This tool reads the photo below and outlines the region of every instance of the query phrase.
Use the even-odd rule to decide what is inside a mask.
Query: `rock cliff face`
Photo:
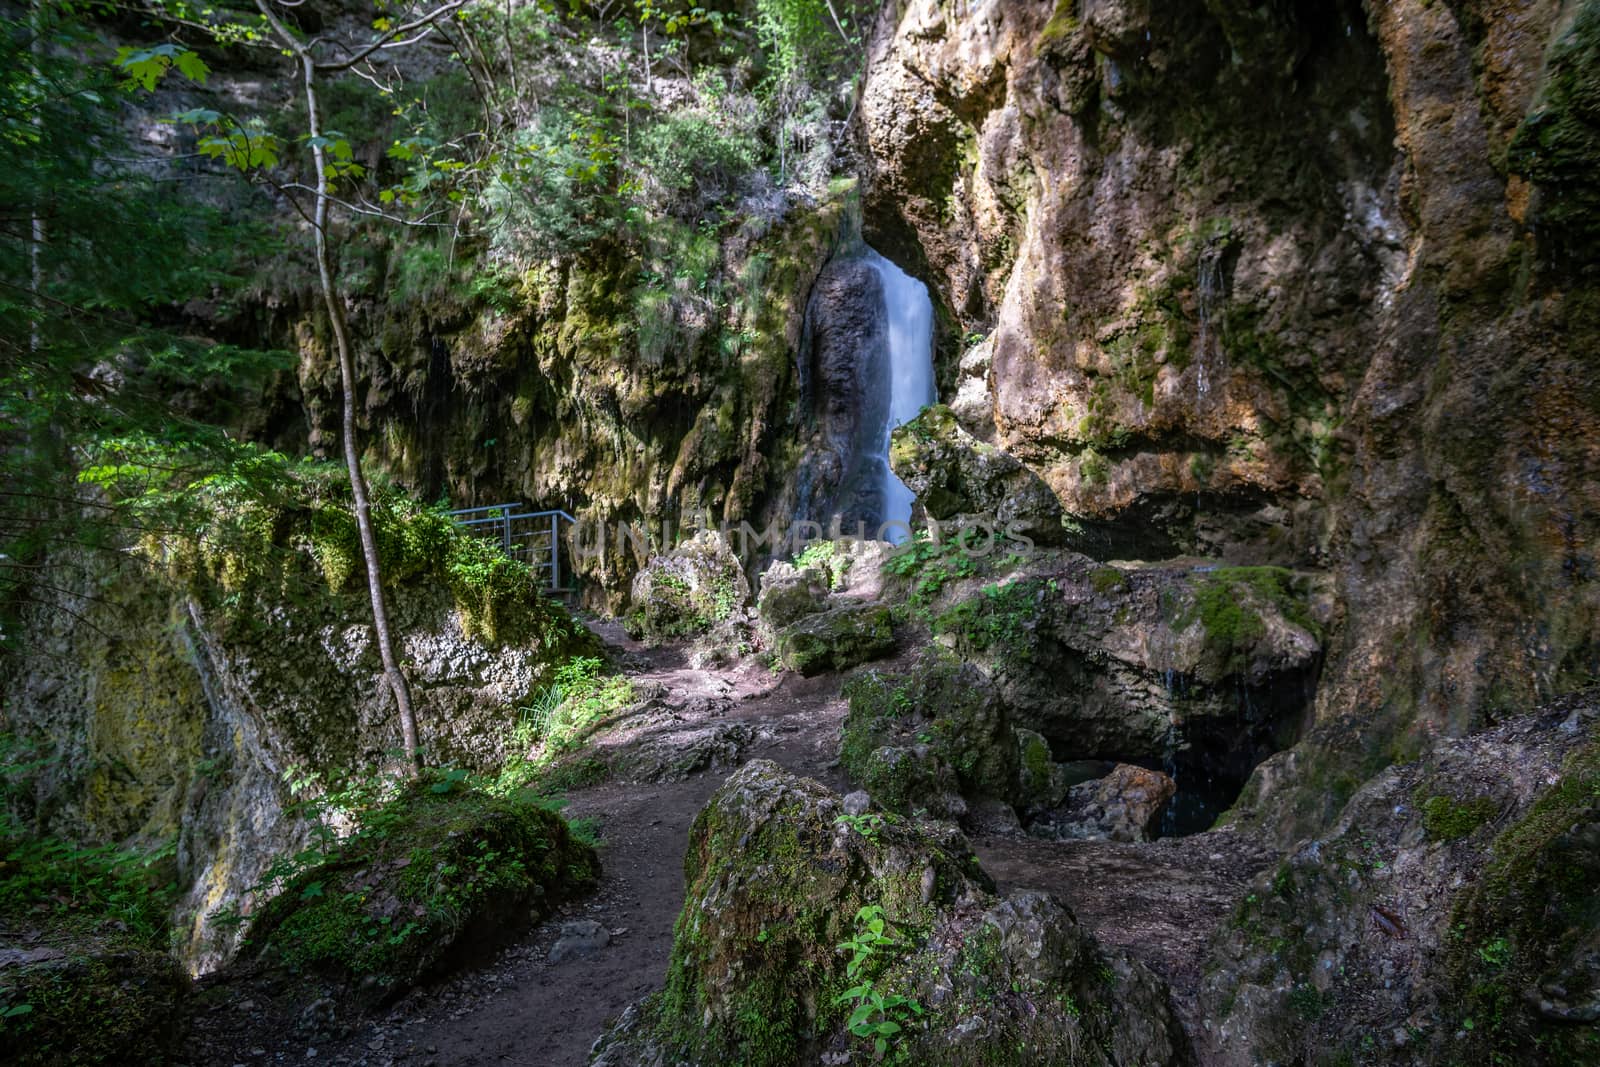
[[[92,843],[174,844],[180,958],[193,970],[208,970],[231,954],[238,927],[216,919],[248,908],[268,866],[305,844],[306,824],[287,815],[297,791],[316,790],[347,774],[388,763],[400,736],[372,637],[364,593],[289,601],[248,619],[224,618],[149,569],[132,562],[107,565],[75,561],[60,567],[61,585],[74,593],[66,608],[40,604],[25,620],[33,651],[0,677],[7,694],[5,728],[23,741],[40,743],[52,756],[35,777],[23,813],[36,832]],[[501,764],[508,754],[516,707],[529,703],[567,655],[590,648],[588,637],[557,608],[535,605],[536,638],[500,644],[464,635],[460,611],[437,580],[426,578],[391,589],[391,609],[411,676],[423,743],[434,765],[478,769]]]
[[[843,529],[855,529],[858,523],[874,531],[883,519],[881,460],[873,435],[887,420],[890,388],[883,286],[876,271],[862,258],[845,258],[833,260],[819,275],[808,304],[803,346],[798,355],[800,404],[812,435],[796,475],[795,516],[826,524],[836,515]]]
[[[883,13],[860,108],[866,238],[925,276],[956,324],[945,340],[984,338],[965,355],[946,343],[942,378],[968,428],[1038,470],[1110,557],[1153,558],[1183,553],[1330,570],[1339,608],[1301,777],[1326,795],[1329,776],[1361,777],[1440,731],[1460,732],[1515,704],[1576,683],[1600,670],[1600,586],[1593,548],[1600,511],[1600,378],[1586,356],[1600,322],[1593,277],[1582,266],[1594,229],[1567,224],[1594,195],[1595,132],[1593,55],[1600,16],[1595,3],[1306,5],[1086,0],[1055,5],[1006,0],[962,7],[911,0]],[[1300,796],[1284,806],[1286,833],[1329,817],[1329,805]]]
[[[835,252],[859,242],[859,206],[851,182],[821,203],[794,202],[747,217],[714,238],[665,232],[665,247],[623,250],[599,244],[574,257],[538,264],[498,280],[489,295],[469,298],[444,283],[413,298],[396,299],[406,268],[403,248],[380,244],[348,267],[352,335],[360,341],[360,418],[373,458],[423,498],[485,504],[516,500],[565,509],[588,523],[676,523],[687,518],[759,522],[790,482],[802,449],[797,360],[814,281]],[[308,294],[281,293],[272,304],[214,327],[220,336],[270,337],[299,354],[292,380],[281,380],[246,432],[296,450],[337,453],[340,379],[317,302]],[[597,599],[618,608],[645,553],[619,550],[582,556],[573,562]]]

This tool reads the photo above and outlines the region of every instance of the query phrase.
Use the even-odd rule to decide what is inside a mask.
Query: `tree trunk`
[[[316,65],[310,53],[269,10],[265,0],[257,1],[280,37],[300,61],[305,92],[309,136],[316,174],[313,232],[320,287],[330,321],[340,367],[343,397],[342,413],[343,449],[366,570],[375,634],[385,675],[396,702],[407,761],[413,772],[422,768],[416,721],[408,681],[396,657],[383,588],[381,566],[372,527],[370,500],[357,442],[355,410],[356,381],[354,363],[343,312],[336,293],[328,255],[327,222],[329,199],[326,153],[321,141],[319,111],[316,93]]]

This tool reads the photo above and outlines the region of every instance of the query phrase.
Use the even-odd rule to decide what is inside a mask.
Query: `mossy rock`
[[[823,613],[805,617],[780,632],[777,638],[777,652],[783,667],[809,676],[828,671],[841,671],[887,655],[894,650],[891,610],[885,606],[873,604],[844,605]]]
[[[659,640],[702,634],[742,609],[750,597],[750,587],[740,562],[725,538],[713,531],[703,531],[682,545],[651,560],[635,577],[631,589],[631,609],[627,617],[628,628],[635,637]]]
[[[929,654],[903,672],[869,672],[853,677],[844,689],[851,708],[843,732],[841,762],[847,774],[889,811],[908,812],[921,808],[937,814],[960,814],[961,805],[950,800],[952,791],[963,797],[1014,800],[1019,792],[1019,748],[1004,705],[986,675],[976,667],[945,655]]]
[[[948,826],[868,813],[846,816],[843,800],[813,781],[791,776],[769,761],[753,761],[716,793],[695,823],[686,860],[687,899],[678,921],[666,989],[628,1012],[597,1046],[594,1067],[737,1064],[754,1067],[875,1061],[972,1067],[1001,1064],[1137,1064],[1154,1067],[1176,1063],[1178,1042],[1164,987],[1141,966],[1102,953],[1065,908],[1039,893],[998,900],[964,838]],[[896,1005],[883,1020],[897,1024],[882,1054],[845,1025],[863,985]],[[875,929],[879,938],[859,960],[857,948],[843,944]]]
[[[326,860],[293,876],[259,914],[249,932],[246,950],[267,966],[344,981],[388,997],[459,959],[469,950],[491,944],[546,915],[558,903],[593,887],[599,872],[594,849],[574,837],[565,821],[545,799],[526,792],[501,798],[461,786],[452,774],[412,784],[402,795],[364,817],[360,832],[334,847]]]
[[[678,919],[666,986],[651,1008],[659,1041],[679,1060],[764,1067],[803,1062],[843,1020],[835,998],[845,987],[845,958],[835,947],[850,936],[858,909],[875,904],[895,927],[907,932],[927,930],[937,908],[977,897],[990,888],[964,838],[950,829],[880,819],[877,826],[863,833],[842,822],[842,799],[812,780],[794,777],[769,761],[756,760],[731,777],[696,818],[684,864],[688,888],[684,910]]]
[[[981,441],[961,427],[950,407],[936,404],[893,431],[889,462],[894,472],[917,497],[929,518],[942,521],[981,516],[993,523],[996,533],[1008,531],[1046,545],[1063,544],[1067,538],[1061,502],[1045,481],[1011,455]]]
[[[64,948],[0,948],[0,1062],[23,1065],[84,1065],[167,1062],[176,1036],[180,1002],[189,980],[172,956],[155,950],[84,942]]]
[[[1047,740],[1035,731],[1023,728],[1015,728],[1019,757],[1018,804],[1029,809],[1048,809],[1056,807],[1063,802],[1070,787],[1069,780],[1062,767],[1055,762]]]

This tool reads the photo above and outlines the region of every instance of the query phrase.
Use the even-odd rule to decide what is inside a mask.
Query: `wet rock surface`
[[[831,260],[818,276],[806,309],[806,344],[799,357],[800,404],[811,435],[796,475],[797,517],[827,524],[836,516],[848,528],[863,522],[873,531],[883,520],[882,476],[884,472],[878,437],[887,419],[890,393],[883,286],[878,274],[865,259],[852,255]]]

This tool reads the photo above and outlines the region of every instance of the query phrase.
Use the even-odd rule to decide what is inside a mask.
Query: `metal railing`
[[[536,571],[547,573],[547,588],[553,592],[566,592],[562,580],[560,523],[574,524],[576,520],[563,510],[526,511],[522,504],[506,503],[454,510],[449,513],[473,534],[498,543],[507,556],[523,561]]]

